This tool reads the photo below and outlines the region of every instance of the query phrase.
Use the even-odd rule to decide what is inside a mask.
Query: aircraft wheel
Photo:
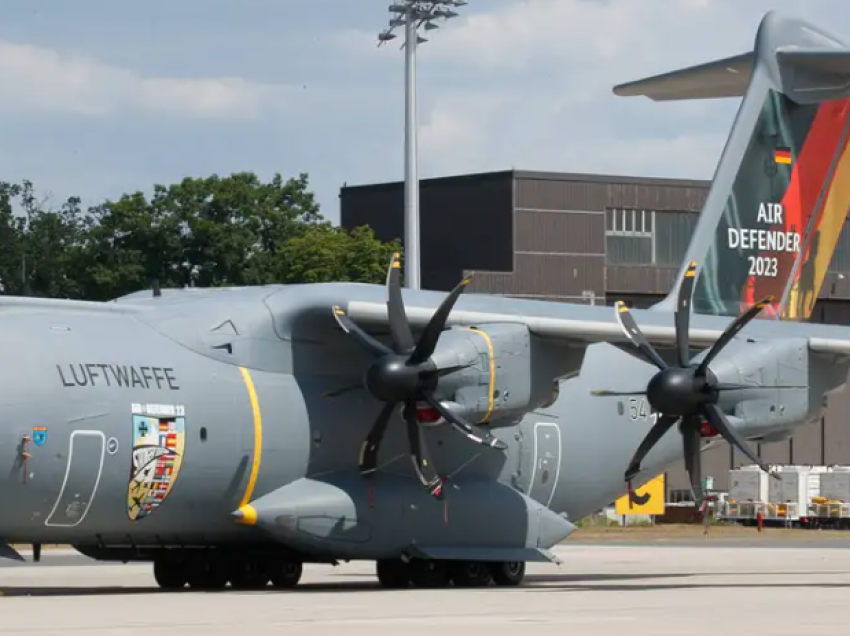
[[[210,559],[200,559],[190,564],[187,570],[187,582],[191,588],[201,590],[217,590],[224,589],[227,585],[230,574],[225,563],[214,557]]]
[[[377,561],[376,566],[376,572],[379,582],[382,587],[390,589],[406,589],[410,583],[410,579],[409,566],[399,559],[387,559]]]
[[[270,580],[270,576],[266,569],[260,562],[251,560],[239,560],[234,562],[230,575],[230,581],[233,588],[245,590],[252,590],[261,589],[267,586]]]
[[[272,585],[277,588],[288,588],[295,587],[299,582],[303,573],[303,566],[301,562],[289,560],[282,560],[277,562],[271,567],[270,576]]]
[[[483,587],[488,585],[492,579],[492,575],[487,563],[472,561],[459,561],[452,564],[451,569],[451,575],[453,583],[459,587]]]
[[[153,564],[153,573],[156,581],[160,588],[168,590],[173,590],[182,589],[187,583],[185,572],[180,563],[174,560],[163,558],[156,558]]]
[[[521,584],[525,575],[526,566],[525,562],[499,562],[490,564],[489,569],[495,584],[501,586],[516,586]]]
[[[431,560],[415,559],[409,563],[409,573],[410,579],[414,586],[418,588],[438,588],[448,586],[451,580],[449,568],[446,562],[437,560]]]

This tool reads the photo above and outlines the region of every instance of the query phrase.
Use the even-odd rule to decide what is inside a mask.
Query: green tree
[[[86,265],[80,269],[81,285],[89,299],[106,300],[147,287],[155,280],[164,287],[194,285],[199,287],[312,282],[336,280],[381,282],[392,250],[398,246],[382,244],[364,227],[349,233],[324,221],[305,173],[285,181],[279,174],[263,184],[254,173],[236,173],[226,177],[188,178],[170,186],[156,185],[150,200],[140,191],[92,208],[87,222],[85,243]]]
[[[397,242],[383,243],[375,238],[373,231],[364,225],[350,231],[326,223],[310,227],[296,236],[291,237],[282,250],[282,275],[280,283],[312,283],[338,281],[351,282],[383,283],[392,253],[401,249]]]
[[[32,182],[24,181],[19,184],[0,182],[0,278],[6,295],[31,295],[49,297],[80,298],[83,293],[78,274],[84,259],[83,253],[86,227],[79,198],[68,198],[57,211],[47,207],[47,198],[38,201]]]

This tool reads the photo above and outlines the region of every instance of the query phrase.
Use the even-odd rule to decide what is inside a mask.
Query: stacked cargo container
[[[787,525],[806,525],[816,527],[827,525],[840,525],[850,527],[850,466],[775,465],[769,467],[776,476],[770,477],[757,466],[751,465],[732,470],[729,474],[729,491],[717,511],[719,517],[743,522],[747,524],[754,523],[760,514],[765,522],[781,523]]]

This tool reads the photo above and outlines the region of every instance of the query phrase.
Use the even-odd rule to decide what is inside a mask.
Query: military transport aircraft
[[[157,583],[164,588],[291,587],[299,582],[303,564],[373,559],[380,582],[386,587],[517,585],[523,580],[526,562],[556,560],[549,549],[570,535],[576,521],[623,495],[627,481],[644,484],[685,453],[695,492],[700,497],[699,444],[724,438],[758,461],[744,440],[777,440],[819,415],[827,392],[844,386],[850,366],[850,328],[807,323],[850,205],[850,49],[816,26],[770,12],[759,27],[753,52],[617,87],[614,92],[661,100],[744,97],[675,286],[666,300],[649,310],[553,303],[468,294],[415,290],[401,290],[399,259],[394,257],[385,286],[346,283],[141,292],[105,303],[9,298],[0,300],[0,349],[4,356],[0,433],[0,531],[6,557],[19,558],[12,543],[65,543],[98,560],[151,561]]]

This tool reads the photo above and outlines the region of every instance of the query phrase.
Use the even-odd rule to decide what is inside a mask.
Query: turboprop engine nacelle
[[[735,416],[747,422],[747,427],[755,432],[760,428],[765,428],[765,434],[778,435],[777,426],[791,427],[807,421],[820,410],[820,402],[813,403],[810,394],[810,364],[807,340],[786,338],[766,340],[739,339],[730,343],[711,365],[713,370],[721,382],[762,387],[758,389],[722,392],[719,404],[732,409]]]
[[[440,378],[437,395],[447,408],[473,423],[490,422],[490,427],[509,426],[530,410],[552,400],[552,382],[548,381],[538,386],[534,381],[531,362],[533,345],[530,332],[525,325],[506,323],[502,324],[488,324],[472,327],[454,327],[442,334],[438,347],[432,357],[440,369],[458,366],[466,367]]]

